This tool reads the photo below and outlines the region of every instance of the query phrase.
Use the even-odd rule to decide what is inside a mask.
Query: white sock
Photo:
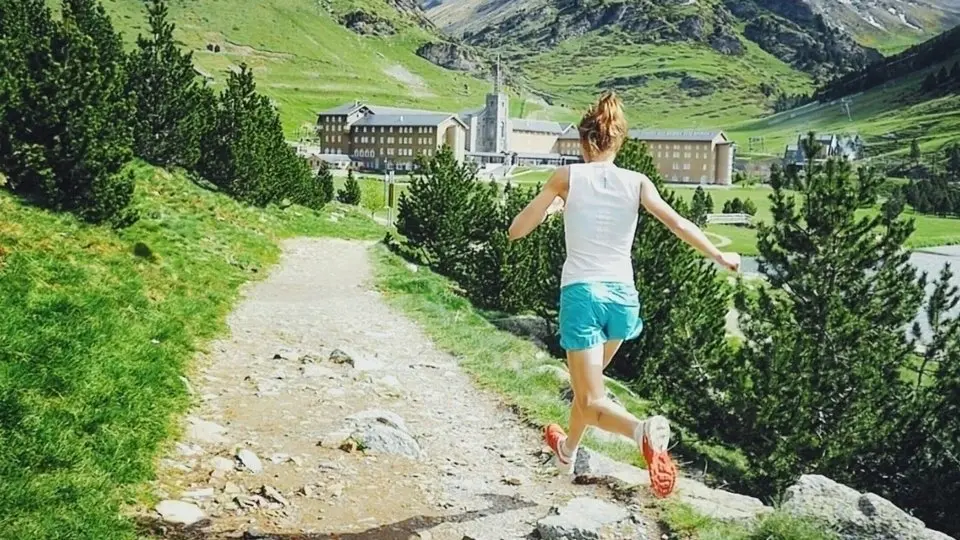
[[[559,446],[559,452],[564,461],[572,461],[576,453],[576,449],[571,451],[566,448],[567,438],[564,438],[561,442]]]
[[[637,445],[641,445],[644,437],[645,432],[646,420],[641,420],[634,431],[633,437]]]

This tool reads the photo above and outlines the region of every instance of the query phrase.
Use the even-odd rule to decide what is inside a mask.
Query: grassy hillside
[[[423,43],[437,38],[382,0],[331,0],[329,12],[317,0],[268,0],[241,3],[230,0],[173,0],[170,6],[171,17],[177,25],[176,38],[193,53],[198,69],[222,85],[227,71],[245,62],[254,69],[260,90],[277,102],[287,136],[294,137],[301,126],[314,124],[316,111],[356,99],[363,99],[382,104],[412,106],[451,111],[481,105],[490,84],[468,75],[443,69],[417,56],[414,51]],[[102,0],[115,25],[132,45],[137,34],[146,30],[143,0]],[[399,31],[390,37],[362,36],[340,25],[337,16],[360,9],[390,21]],[[220,53],[207,50],[207,44],[220,46]],[[527,104],[527,112],[535,112],[537,104]]]
[[[812,80],[808,75],[798,72],[748,41],[744,56],[725,56],[704,45],[688,43],[635,45],[616,33],[604,35],[594,33],[580,38],[567,40],[553,50],[521,60],[519,64],[533,87],[568,105],[569,114],[563,119],[571,120],[605,88],[613,87],[619,89],[627,104],[631,123],[636,127],[655,127],[691,129],[726,128],[745,119],[761,116],[769,110],[769,99],[761,92],[760,83],[775,81],[779,87],[795,92],[806,92],[813,89]],[[617,78],[631,82],[618,83]]]
[[[797,135],[809,131],[840,133],[858,133],[868,141],[868,155],[872,157],[906,153],[912,139],[916,138],[924,152],[940,150],[946,144],[960,140],[960,93],[932,96],[920,92],[920,86],[927,73],[938,70],[942,64],[948,67],[960,57],[959,52],[942,63],[891,82],[887,85],[845,98],[849,101],[849,119],[841,100],[813,104],[760,119],[743,122],[730,128],[730,135],[744,148],[749,137],[763,136],[767,152],[782,155],[785,145],[796,141]]]
[[[254,210],[228,198],[202,190],[183,178],[143,165],[133,165],[138,179],[135,201],[143,219],[123,232],[81,224],[76,219],[27,206],[0,189],[0,457],[0,537],[14,539],[91,538],[99,539],[134,538],[133,525],[121,517],[120,508],[138,498],[137,486],[151,477],[157,446],[172,433],[171,414],[184,410],[188,399],[181,379],[198,345],[223,329],[223,321],[244,282],[258,278],[279,256],[278,240],[286,236],[321,235],[374,239],[382,236],[381,228],[354,212],[335,206],[319,213],[301,208]],[[335,224],[326,218],[334,211],[347,214]]]

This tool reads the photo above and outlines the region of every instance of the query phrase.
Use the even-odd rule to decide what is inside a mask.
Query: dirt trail
[[[198,403],[188,417],[184,439],[162,460],[156,490],[160,498],[193,502],[207,517],[186,530],[164,523],[151,508],[143,513],[143,528],[168,538],[399,539],[497,539],[536,538],[537,521],[576,496],[612,500],[604,488],[572,484],[569,476],[559,476],[551,465],[542,465],[539,432],[523,424],[491,394],[478,390],[451,355],[438,351],[417,326],[387,305],[373,287],[368,244],[336,240],[299,240],[286,243],[283,259],[266,281],[255,284],[229,319],[231,335],[213,344],[191,384]],[[420,459],[340,448],[349,416],[368,410],[390,411],[373,429],[408,432],[420,445]],[[621,519],[616,532],[604,532],[603,538],[658,538],[654,524],[636,515],[641,509],[618,504],[632,519]],[[243,449],[252,451],[263,465],[260,473],[254,460],[245,468],[235,456]],[[330,361],[331,352],[339,348],[350,354],[356,366]]]

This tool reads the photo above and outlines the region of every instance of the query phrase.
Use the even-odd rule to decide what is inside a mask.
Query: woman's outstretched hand
[[[739,271],[741,263],[741,258],[739,254],[731,252],[721,252],[715,261],[724,268],[731,271],[735,272]]]

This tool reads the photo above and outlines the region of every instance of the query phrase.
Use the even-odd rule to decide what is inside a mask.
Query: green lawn
[[[960,244],[960,219],[944,218],[915,213],[909,208],[904,215],[915,220],[916,230],[907,243],[908,248],[916,248]],[[770,189],[763,187],[735,187],[727,189],[708,190],[714,202],[714,212],[720,212],[725,201],[738,197],[742,199],[750,199],[756,204],[758,211],[755,217],[756,221],[769,222],[772,218],[770,211]],[[705,231],[731,239],[732,243],[722,249],[735,251],[744,255],[757,255],[756,240],[756,229],[727,225],[709,225]],[[675,188],[679,195],[689,202],[692,198],[695,188]],[[878,210],[860,210],[859,215],[870,215]]]
[[[134,525],[121,515],[122,507],[148,497],[140,488],[151,477],[159,446],[175,433],[175,418],[189,404],[182,378],[199,346],[225,329],[224,320],[244,282],[261,277],[279,255],[278,240],[296,235],[380,239],[384,230],[352,210],[333,205],[319,213],[299,207],[260,211],[198,188],[179,174],[170,174],[142,164],[132,166],[137,176],[136,204],[143,216],[138,223],[120,232],[79,223],[76,219],[27,206],[0,189],[0,486],[0,537],[14,539],[134,539]],[[335,223],[327,218],[335,210],[346,215]]]

